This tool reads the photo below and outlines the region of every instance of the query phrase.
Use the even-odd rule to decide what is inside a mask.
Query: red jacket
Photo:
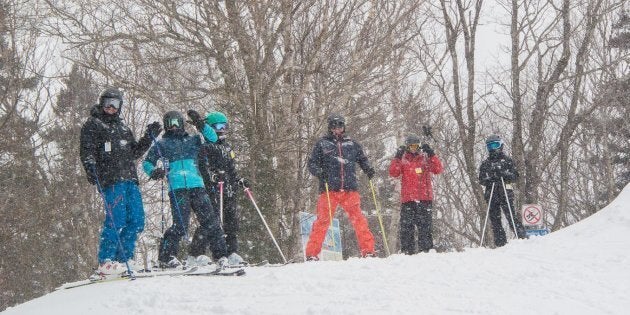
[[[393,159],[390,165],[389,174],[393,177],[398,177],[402,175],[401,184],[401,203],[412,201],[429,201],[433,200],[432,184],[431,179],[431,174],[439,174],[443,171],[443,167],[440,161],[436,155],[430,158],[427,157],[423,154],[414,154],[406,152],[401,159]]]

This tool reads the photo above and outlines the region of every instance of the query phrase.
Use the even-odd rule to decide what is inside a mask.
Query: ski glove
[[[422,144],[421,148],[423,152],[425,152],[426,153],[428,157],[433,157],[435,154],[435,152],[428,144],[424,143],[426,144]]]
[[[165,170],[162,168],[157,168],[153,170],[150,176],[150,179],[156,180],[161,179],[165,176]]]
[[[365,172],[367,176],[370,180],[374,177],[375,173],[375,172],[374,168],[369,168],[365,170]]]
[[[207,173],[209,173],[211,182],[216,183],[217,183],[224,180],[223,179],[224,172],[222,171],[216,172],[218,173],[212,172],[211,171]]]
[[[150,137],[154,138],[158,136],[161,133],[162,129],[161,125],[159,122],[155,121],[148,125],[147,126],[145,134],[145,137]]]
[[[92,185],[95,185],[97,181],[96,166],[96,162],[92,156],[89,156],[84,162],[87,178],[88,182]]]
[[[196,127],[199,132],[202,132],[204,128],[205,122],[201,116],[197,111],[193,110],[188,110],[187,114],[190,120],[188,122]]]
[[[402,159],[403,156],[406,151],[406,146],[402,145],[404,146],[400,146],[397,150],[395,156],[396,159]]]
[[[240,178],[238,181],[239,186],[240,186],[244,189],[246,189],[250,187],[249,182],[246,178]]]
[[[327,181],[328,179],[328,173],[326,169],[324,168],[320,168],[316,175],[318,177],[322,180]]]

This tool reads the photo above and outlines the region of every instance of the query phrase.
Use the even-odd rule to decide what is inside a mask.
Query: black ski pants
[[[177,255],[181,238],[186,235],[189,227],[191,209],[195,213],[199,226],[189,250],[189,254],[193,256],[197,256],[205,253],[206,248],[210,245],[213,256],[219,258],[227,255],[226,245],[219,219],[204,188],[193,188],[189,189],[178,189],[170,193],[170,200],[173,224],[164,234],[160,248],[158,259],[162,262],[168,262],[171,258]]]
[[[432,201],[413,201],[402,203],[400,219],[400,240],[402,253],[411,255],[421,251],[425,252],[433,248],[432,227],[432,216],[431,211],[432,205]],[[416,228],[417,230],[417,250],[416,247]]]
[[[504,246],[507,242],[506,233],[502,225],[501,215],[502,211],[508,220],[510,230],[513,230],[512,221],[512,217],[514,220],[514,224],[516,227],[518,238],[526,238],[526,234],[521,221],[514,208],[514,195],[513,190],[506,190],[508,198],[506,199],[501,182],[495,183],[495,189],[492,198],[489,210],[489,217],[492,227],[494,238],[495,246],[498,247]],[[488,202],[489,195],[485,197]],[[512,212],[510,215],[510,208]]]
[[[238,246],[237,235],[239,231],[239,225],[238,212],[236,198],[234,187],[226,187],[231,184],[227,184],[224,188],[223,203],[223,230],[225,234],[225,239],[227,247],[227,251],[228,255],[232,253],[238,252]],[[210,187],[208,191],[213,207],[220,218],[220,191],[217,183]]]

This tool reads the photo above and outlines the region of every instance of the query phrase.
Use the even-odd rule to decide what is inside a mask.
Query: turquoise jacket
[[[167,131],[150,149],[143,163],[143,168],[146,174],[150,175],[156,167],[156,163],[160,159],[168,161],[164,166],[167,172],[167,177],[170,190],[197,188],[204,187],[204,183],[198,167],[198,157],[202,143],[201,137],[198,135],[192,136],[185,132],[178,134],[173,132]],[[206,141],[215,143],[218,139],[217,134],[211,127],[205,124],[202,134]]]

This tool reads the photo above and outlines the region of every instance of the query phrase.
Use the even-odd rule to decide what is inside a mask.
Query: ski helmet
[[[487,149],[489,152],[493,152],[497,150],[500,150],[503,146],[503,140],[498,135],[494,134],[486,138],[486,145]]]
[[[405,145],[408,146],[412,145],[414,144],[419,145],[421,141],[419,136],[418,136],[414,134],[409,134],[405,139]]]
[[[177,111],[168,111],[163,117],[163,124],[165,129],[168,130],[174,128],[172,127],[177,127],[174,129],[179,129],[184,130],[184,119],[181,113]]]
[[[222,131],[228,127],[228,120],[226,115],[221,112],[215,111],[216,112],[211,112],[207,114],[206,119],[205,119],[207,124],[209,125],[217,131]]]
[[[123,103],[123,94],[119,89],[115,88],[107,88],[100,94],[99,99],[99,105],[104,108],[110,106],[115,108],[120,111]]]
[[[331,114],[328,118],[327,120],[328,124],[328,129],[330,130],[336,127],[345,127],[345,121],[344,117],[338,114]]]

